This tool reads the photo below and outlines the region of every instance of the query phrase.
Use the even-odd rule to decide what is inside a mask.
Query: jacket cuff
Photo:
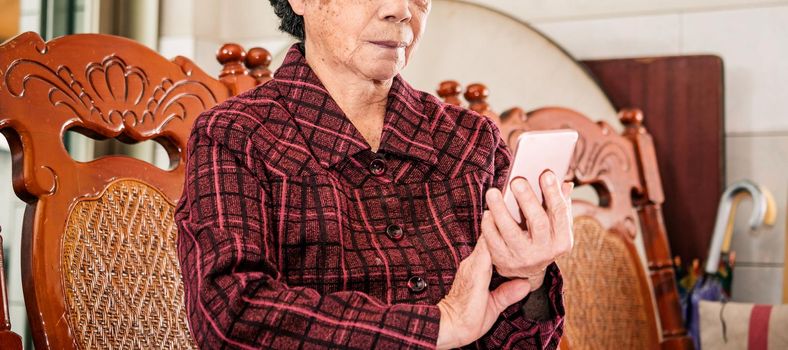
[[[557,263],[550,264],[545,272],[544,284],[547,291],[547,306],[549,317],[542,319],[534,319],[523,310],[528,297],[512,305],[506,309],[488,334],[485,344],[485,348],[511,348],[534,349],[557,348],[558,344],[563,333],[565,311],[563,299],[563,280]],[[494,283],[495,287],[508,279],[498,275],[494,279],[499,283]]]

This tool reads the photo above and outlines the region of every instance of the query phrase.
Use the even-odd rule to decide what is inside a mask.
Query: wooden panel
[[[653,136],[665,197],[663,209],[666,226],[672,253],[680,256],[686,261],[696,258],[705,259],[713,228],[718,202],[724,186],[724,102],[723,63],[719,57],[706,55],[650,58],[600,60],[582,61],[596,78],[617,109],[633,107],[641,109],[646,117],[645,125]]]

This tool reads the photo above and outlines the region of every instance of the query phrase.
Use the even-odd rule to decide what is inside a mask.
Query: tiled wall
[[[506,13],[532,23],[561,22],[594,18],[629,17],[639,15],[650,15],[662,13],[679,13],[713,11],[723,9],[732,9],[784,4],[786,0],[662,0],[658,1],[650,0],[520,0],[516,1],[508,0],[459,0],[480,4]]]
[[[20,0],[20,32],[33,31],[39,31],[40,24],[41,2],[40,0]]]

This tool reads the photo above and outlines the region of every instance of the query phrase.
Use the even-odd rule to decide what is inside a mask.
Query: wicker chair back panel
[[[611,231],[606,231],[598,221],[590,217],[577,217],[574,224],[575,247],[570,255],[559,260],[560,267],[565,275],[573,277],[565,279],[566,327],[566,338],[573,349],[647,349],[659,343],[647,281],[640,262],[633,253],[634,247],[631,242],[621,234]]]
[[[83,349],[150,349],[166,345],[174,349],[195,349],[187,324],[182,282],[177,256],[176,244],[177,232],[173,217],[174,207],[161,192],[139,181],[122,180],[113,183],[97,198],[78,201],[70,213],[63,241],[63,272],[66,296],[67,318],[78,346]]]

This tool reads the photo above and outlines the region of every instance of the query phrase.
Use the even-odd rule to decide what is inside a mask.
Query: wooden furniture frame
[[[583,218],[593,218],[604,231],[621,238],[629,264],[638,267],[632,276],[645,287],[626,297],[645,299],[643,312],[652,322],[643,332],[652,334],[645,337],[654,341],[653,346],[669,349],[692,349],[692,343],[684,329],[669,247],[661,212],[661,205],[664,200],[652,138],[643,125],[643,114],[637,110],[621,110],[619,118],[626,128],[622,135],[618,135],[611,126],[603,122],[596,122],[576,112],[561,108],[545,108],[527,112],[515,107],[500,114],[493,112],[486,100],[489,94],[488,88],[481,84],[471,84],[464,94],[468,107],[496,121],[506,142],[511,145],[522,132],[529,130],[541,130],[571,128],[577,130],[580,134],[574,160],[566,177],[579,185],[591,185],[599,196],[599,204],[576,200],[572,209],[577,222]],[[448,103],[460,105],[461,85],[454,81],[445,81],[439,87],[437,92]],[[647,268],[643,268],[634,245],[639,226],[646,252]],[[590,300],[584,300],[583,307],[590,307],[595,301],[592,295]],[[569,285],[581,274],[567,276]],[[574,339],[565,339],[564,345],[572,346]],[[651,280],[645,278],[646,270]],[[577,242],[583,237],[576,237]]]
[[[192,124],[201,112],[237,93],[270,79],[270,53],[258,47],[247,52],[236,44],[225,45],[216,56],[224,66],[218,80],[207,75],[183,56],[169,61],[144,46],[125,38],[92,34],[71,35],[45,42],[36,33],[24,33],[0,46],[0,131],[9,141],[13,162],[13,184],[16,195],[27,203],[22,236],[22,277],[26,306],[36,349],[68,349],[106,347],[194,347],[186,322],[182,286],[175,247],[176,231],[172,216],[183,187],[187,143]],[[64,133],[70,129],[98,139],[113,138],[128,143],[153,140],[164,146],[170,156],[171,168],[165,171],[146,162],[124,156],[108,156],[84,163],[71,159],[63,143]],[[0,344],[5,348],[22,348],[6,341],[10,326],[4,308],[0,308]]]

